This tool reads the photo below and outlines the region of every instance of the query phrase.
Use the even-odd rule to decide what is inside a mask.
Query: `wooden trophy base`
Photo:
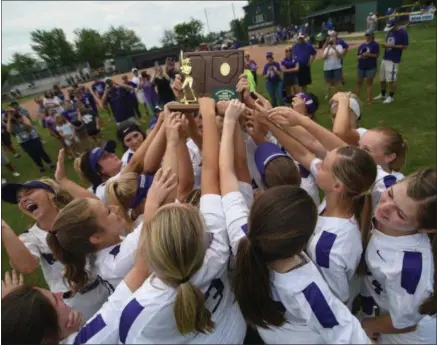
[[[199,104],[197,103],[187,103],[189,104],[175,102],[171,102],[171,103],[167,105],[168,109],[173,112],[179,112],[186,113],[195,112],[199,111]]]

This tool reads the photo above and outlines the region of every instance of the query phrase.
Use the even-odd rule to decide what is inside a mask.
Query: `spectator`
[[[329,37],[324,46],[323,56],[324,58],[324,77],[327,87],[327,95],[325,99],[329,98],[333,95],[332,88],[338,89],[341,81],[342,73],[342,69],[341,60],[343,51],[343,47],[338,43],[337,39],[335,35]]]
[[[19,177],[20,175],[15,169],[4,152],[2,147],[1,152],[1,163],[2,165],[7,167],[14,177]],[[7,182],[6,179],[2,178],[2,184],[6,183]]]
[[[133,88],[130,91],[130,97],[132,104],[132,105],[136,118],[137,116],[140,121],[141,117],[141,113],[139,109],[139,105],[135,90],[138,85],[138,84],[128,80],[128,76],[127,75],[123,75],[122,78],[123,85],[124,84],[129,86]]]
[[[56,109],[57,113],[61,114],[64,110],[63,106],[62,108],[62,103],[63,103],[59,97],[55,96],[53,92],[54,91],[48,90],[44,93],[43,105],[47,108],[52,108]]]
[[[253,78],[256,85],[257,82],[257,69],[258,67],[255,61],[251,59],[249,54],[247,52],[244,57],[245,69],[250,70],[253,75]]]
[[[38,134],[34,127],[27,117],[20,115],[14,108],[8,108],[6,111],[6,117],[7,131],[15,136],[17,141],[23,149],[40,169],[41,173],[47,172],[42,161],[46,162],[53,171],[55,166],[45,150]]]
[[[286,95],[291,96],[301,91],[298,84],[298,78],[299,64],[296,60],[292,53],[292,48],[285,48],[285,57],[282,59],[281,64],[283,68],[284,75],[283,76],[284,83],[284,87],[286,91]]]
[[[37,117],[36,115],[39,124],[42,126],[43,126],[43,121],[45,117],[46,109],[41,98],[38,97],[34,99],[34,101],[37,105],[38,110],[37,111]]]
[[[60,88],[58,84],[54,84],[53,87],[53,91],[54,95],[60,99],[62,103],[63,102],[65,101],[65,96],[61,89]]]
[[[285,104],[282,96],[283,86],[283,82],[281,78],[281,68],[279,63],[273,59],[273,53],[267,51],[266,56],[267,63],[264,65],[263,74],[266,80],[266,87],[270,97],[273,108],[274,107]]]
[[[113,115],[110,107],[108,103],[103,104],[102,100],[106,87],[106,85],[104,81],[100,80],[97,73],[96,73],[94,74],[93,75],[93,82],[91,86],[91,89],[93,94],[97,100],[101,103],[100,106],[105,110],[108,112],[108,119],[110,119]]]
[[[12,153],[15,158],[21,157],[20,156],[20,155],[15,149],[12,143],[11,136],[11,134],[7,131],[6,114],[6,113],[3,109],[1,112],[1,140],[2,148],[5,147],[8,151]]]
[[[377,28],[377,19],[376,15],[372,12],[371,11],[367,17],[367,30],[369,30],[373,32],[375,32]]]
[[[349,47],[349,46],[344,39],[338,37],[338,33],[335,31],[331,31],[331,35],[329,36],[332,36],[336,38],[338,44],[339,44],[342,46],[343,50],[341,61],[341,65],[343,66],[343,61],[348,51]],[[344,83],[343,69],[342,68],[341,82],[344,86],[345,81]]]
[[[149,118],[150,117],[152,117],[154,113],[154,109],[157,104],[158,97],[151,81],[151,76],[144,71],[141,74],[140,83],[137,88],[143,91],[144,99],[144,104],[147,110]]]
[[[171,81],[170,77],[165,73],[162,67],[158,66],[155,69],[155,73],[152,79],[152,83],[156,88],[158,95],[158,103],[162,108],[168,103],[175,100],[175,97],[170,85]]]
[[[77,106],[78,116],[78,120],[84,124],[88,136],[92,142],[88,141],[88,145],[87,149],[97,146],[101,146],[102,142],[101,131],[101,120],[98,114],[92,108],[88,107],[82,102],[78,102]]]
[[[312,83],[311,74],[311,65],[315,58],[317,53],[313,46],[309,43],[305,41],[305,36],[301,31],[298,35],[297,43],[292,47],[293,55],[295,59],[299,64],[298,79],[299,85],[305,93],[308,88],[306,87]]]
[[[367,30],[365,33],[365,42],[360,45],[357,51],[358,60],[357,71],[357,86],[356,93],[359,97],[361,93],[361,88],[364,80],[366,80],[366,85],[367,103],[371,104],[372,98],[372,91],[373,81],[376,74],[377,68],[377,61],[379,54],[379,47],[378,43],[374,41],[374,35],[373,31]]]
[[[134,116],[134,110],[132,105],[130,93],[131,87],[127,85],[122,85],[115,83],[111,78],[105,78],[105,83],[106,85],[105,92],[102,98],[102,105],[109,104],[114,118],[116,122],[117,127],[124,123],[136,123]]]
[[[14,101],[10,103],[9,106],[16,110],[21,116],[26,116],[33,125],[33,121],[30,115],[28,110],[20,106],[18,102]]]
[[[63,116],[58,114],[55,118],[56,129],[60,136],[62,137],[67,149],[67,153],[74,157],[78,157],[80,155],[80,151],[79,144],[80,142],[75,132],[73,125],[66,120]]]
[[[388,31],[385,42],[381,44],[381,48],[385,48],[383,59],[381,63],[380,72],[381,94],[374,98],[375,100],[385,99],[383,103],[387,104],[394,102],[394,95],[396,91],[396,84],[398,69],[400,63],[403,50],[407,49],[409,42],[408,32],[401,27],[399,22],[393,17],[388,23],[384,31]],[[386,98],[387,87],[387,83],[390,90],[389,96]]]

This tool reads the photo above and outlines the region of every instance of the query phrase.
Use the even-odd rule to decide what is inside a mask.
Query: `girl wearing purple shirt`
[[[273,59],[273,53],[267,51],[266,56],[267,63],[264,66],[263,71],[263,75],[266,80],[266,87],[270,97],[272,106],[275,107],[279,105],[284,105],[284,101],[282,95],[283,83],[281,77],[281,68],[279,63]]]
[[[292,51],[292,47],[286,48],[285,52],[285,56],[281,62],[282,69],[284,73],[283,76],[283,81],[287,96],[291,96],[300,92],[300,88],[298,84],[298,80],[299,62],[293,56]]]
[[[367,103],[371,104],[372,98],[372,91],[373,81],[376,74],[377,68],[377,60],[379,53],[379,47],[378,43],[374,41],[374,33],[369,30],[365,34],[365,42],[360,45],[357,51],[357,58],[358,62],[357,67],[357,85],[356,94],[359,96],[361,93],[361,89],[364,79],[366,79]]]

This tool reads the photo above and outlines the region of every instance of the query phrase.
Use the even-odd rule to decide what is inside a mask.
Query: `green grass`
[[[436,167],[436,48],[435,43],[436,37],[435,24],[427,28],[419,27],[409,28],[410,40],[410,47],[404,53],[399,72],[398,91],[395,97],[396,101],[388,106],[376,101],[373,105],[363,105],[362,109],[363,115],[361,126],[368,128],[383,125],[392,127],[400,131],[409,143],[408,161],[404,173],[407,174],[421,167]],[[329,128],[332,126],[329,113],[328,102],[323,100],[326,93],[323,78],[323,60],[316,60],[312,67],[313,84],[308,90],[319,96],[320,104],[317,116],[320,123]],[[15,206],[2,202],[2,216],[17,233],[23,232],[32,224],[31,220],[22,215]],[[21,174],[20,181],[39,178],[38,170],[28,156],[23,153],[20,159],[11,158],[11,162]],[[345,60],[344,73],[346,80],[345,90],[353,90],[355,86],[356,64],[355,49],[351,49]],[[39,128],[40,133],[46,142],[45,147],[54,161],[60,146],[53,138],[47,135],[47,131]],[[115,132],[115,122],[108,122],[104,114],[105,124],[104,137],[109,138],[114,138]],[[9,261],[3,247],[2,249],[2,277],[5,270],[10,269]],[[27,277],[42,286],[46,285],[39,271]],[[67,161],[67,170],[71,179],[78,180],[72,168],[72,161]],[[262,77],[257,79],[261,82],[257,88],[262,94],[267,95]],[[3,169],[3,176],[10,181],[15,181],[9,172]],[[375,82],[374,95],[379,92],[379,83]],[[123,153],[119,147],[118,153]]]

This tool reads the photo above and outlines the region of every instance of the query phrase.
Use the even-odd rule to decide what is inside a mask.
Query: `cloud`
[[[212,31],[226,31],[230,30],[229,23],[233,18],[233,4],[237,19],[244,16],[243,7],[247,5],[247,1],[85,1],[3,1],[2,6],[2,62],[8,62],[14,52],[27,53],[32,53],[30,36],[30,32],[37,29],[51,29],[55,27],[62,28],[71,42],[74,38],[74,28],[92,28],[104,32],[112,25],[116,26],[123,25],[135,31],[147,47],[159,46],[164,29],[172,29],[176,24],[194,18],[204,22],[205,32]],[[208,25],[206,25],[206,16],[208,20]]]

